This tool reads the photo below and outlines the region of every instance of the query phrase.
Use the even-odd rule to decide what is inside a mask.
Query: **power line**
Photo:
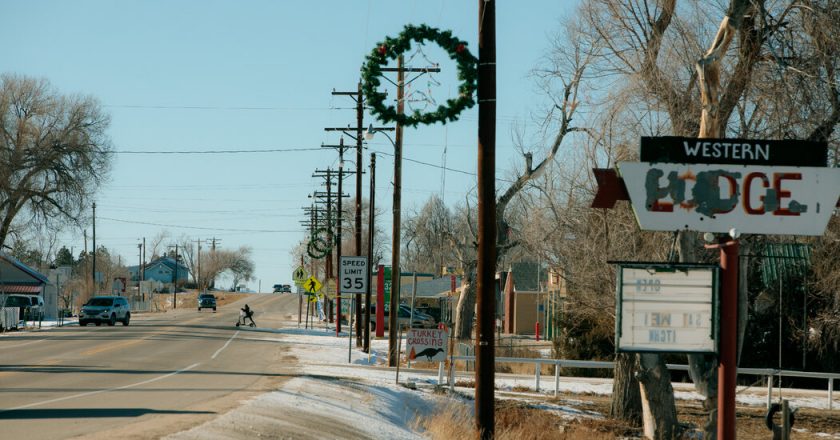
[[[300,229],[296,230],[270,230],[248,229],[216,228],[165,224],[148,222],[134,221],[102,217],[97,218],[101,220],[108,220],[122,223],[139,224],[155,226],[168,227],[186,229],[208,230],[213,231],[239,232],[248,233],[301,233],[306,231]]]
[[[115,104],[111,105],[105,105],[105,107],[112,108],[135,109],[151,109],[156,110],[160,109],[171,110],[221,110],[244,111],[311,111],[355,109],[355,107],[300,107],[246,106],[225,106],[179,105],[143,105],[121,104]]]
[[[165,150],[153,151],[131,150],[119,150],[111,152],[114,154],[196,154],[242,154],[265,153],[305,152],[306,151],[321,151],[321,148],[280,148],[276,149],[261,149],[239,150],[222,149],[216,150]]]

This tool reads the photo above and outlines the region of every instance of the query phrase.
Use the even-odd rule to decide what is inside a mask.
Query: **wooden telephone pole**
[[[494,280],[496,267],[495,139],[496,99],[495,1],[479,0],[478,16],[479,44],[477,95],[478,101],[478,169],[477,173],[478,209],[478,247],[476,304],[477,310],[476,332],[475,403],[476,427],[480,439],[494,439],[494,417],[495,339],[494,335],[496,304]]]

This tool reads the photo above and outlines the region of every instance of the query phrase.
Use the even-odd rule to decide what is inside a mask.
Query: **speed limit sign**
[[[343,293],[365,293],[368,285],[368,264],[367,257],[363,256],[342,256],[340,263],[340,291]]]

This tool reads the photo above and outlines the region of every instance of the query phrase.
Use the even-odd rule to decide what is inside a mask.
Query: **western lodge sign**
[[[734,227],[743,233],[773,234],[821,235],[832,214],[840,192],[840,168],[825,168],[827,153],[825,144],[801,141],[764,141],[725,139],[666,138],[642,138],[641,162],[621,162],[618,166],[641,229],[667,231],[687,229],[703,232],[725,233]]]

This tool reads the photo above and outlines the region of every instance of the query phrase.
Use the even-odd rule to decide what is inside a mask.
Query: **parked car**
[[[14,294],[4,294],[2,304],[6,307],[20,307],[19,318],[21,320],[25,319],[38,321],[43,319],[44,311],[44,303],[43,299],[40,295]]]
[[[273,293],[291,293],[291,285],[285,284],[275,284],[273,287]]]
[[[83,305],[79,317],[79,326],[85,326],[91,322],[98,326],[104,322],[113,327],[118,320],[125,326],[129,325],[131,315],[129,305],[125,298],[117,296],[95,296]]]
[[[435,328],[437,324],[432,316],[421,312],[415,309],[411,328]],[[411,307],[405,304],[400,304],[399,311],[397,316],[398,324],[404,328],[408,328],[411,317]],[[376,318],[376,305],[372,304],[370,307],[370,318],[371,330],[374,331],[377,325]],[[384,328],[389,330],[389,311],[385,309],[384,318]]]
[[[213,294],[205,293],[199,295],[198,300],[198,311],[200,311],[204,308],[211,308],[215,313],[217,305],[215,296]]]

